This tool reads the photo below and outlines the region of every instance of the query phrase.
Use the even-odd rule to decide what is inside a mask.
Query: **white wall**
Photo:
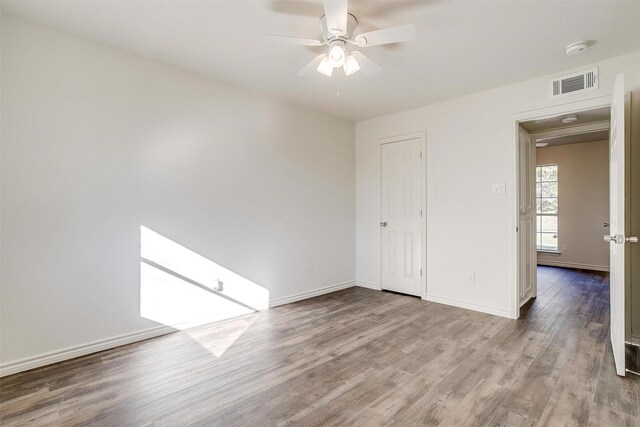
[[[609,245],[603,241],[603,237],[609,230],[603,227],[603,223],[609,222],[609,140],[536,148],[536,163],[540,165],[554,163],[558,165],[558,192],[559,196],[558,233],[558,246],[561,251],[565,244],[567,250],[559,255],[538,254],[538,264],[609,271]]]
[[[158,324],[140,317],[140,225],[144,225],[269,290],[271,301],[354,280],[354,168],[354,124],[267,99],[193,74],[10,18],[2,17],[2,226],[1,360],[3,364],[95,341],[142,331]]]
[[[640,134],[640,52],[593,64],[600,69],[600,90],[550,100],[548,76],[486,91],[419,108],[360,122],[356,126],[356,281],[380,286],[379,197],[379,148],[377,139],[426,130],[427,188],[434,187],[435,196],[427,198],[427,298],[509,317],[513,304],[512,237],[515,230],[515,212],[514,189],[511,184],[515,166],[510,115],[610,94],[616,73],[625,72],[627,90],[633,90],[632,104],[634,144],[638,145]],[[507,183],[506,195],[492,195],[493,183]],[[466,283],[466,272],[475,272],[475,283]],[[640,292],[636,292],[634,313],[640,311]]]

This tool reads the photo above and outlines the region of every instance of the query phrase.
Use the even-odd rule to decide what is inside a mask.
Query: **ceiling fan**
[[[354,36],[354,32],[358,24],[356,17],[348,12],[348,0],[323,0],[325,14],[320,18],[319,25],[324,40],[312,39],[280,35],[267,35],[277,40],[298,45],[315,46],[328,45],[328,51],[317,56],[298,73],[299,77],[312,75],[316,71],[330,77],[334,70],[342,67],[346,76],[350,75],[360,70],[367,76],[373,76],[382,71],[381,67],[358,50],[350,50],[350,46],[362,48],[412,40],[417,36],[413,23],[359,34]]]

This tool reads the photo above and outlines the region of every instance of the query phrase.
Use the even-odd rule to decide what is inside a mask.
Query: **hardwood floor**
[[[1,380],[0,418],[2,426],[35,425],[181,426],[186,425],[260,426],[275,425],[431,425],[454,426],[466,425],[517,426],[550,425],[592,425],[607,426],[640,425],[639,380],[616,377],[609,343],[608,282],[604,273],[545,267],[539,269],[539,296],[520,320],[516,321],[423,301],[416,298],[359,288],[353,288],[250,315],[157,338],[7,377]]]

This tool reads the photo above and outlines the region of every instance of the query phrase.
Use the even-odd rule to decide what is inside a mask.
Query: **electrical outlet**
[[[475,281],[475,273],[473,272],[470,272],[466,273],[466,282],[469,283],[474,283]]]
[[[567,252],[568,250],[568,248],[566,244],[564,244],[563,246],[562,244],[562,248],[561,251],[563,252]]]
[[[493,183],[492,190],[494,195],[505,194],[506,194],[506,188],[505,183],[495,183],[494,185]]]
[[[431,197],[435,197],[435,188],[433,187],[429,187],[428,190],[428,196]]]

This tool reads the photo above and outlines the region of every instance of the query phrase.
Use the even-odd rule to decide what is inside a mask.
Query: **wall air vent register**
[[[550,81],[550,89],[552,98],[565,95],[585,92],[599,89],[598,88],[598,68],[592,69],[555,78]]]

